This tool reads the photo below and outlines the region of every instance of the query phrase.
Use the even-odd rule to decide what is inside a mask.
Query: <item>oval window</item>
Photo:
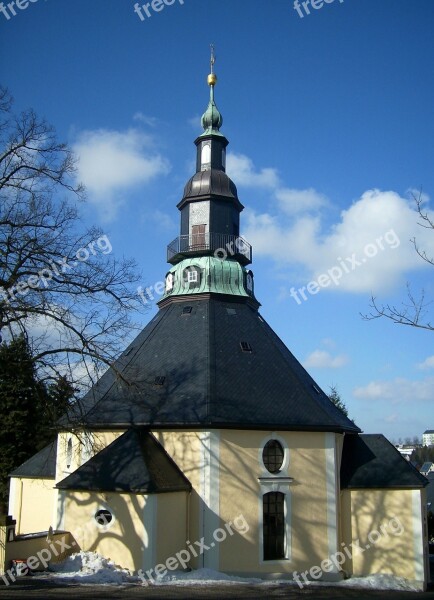
[[[101,509],[96,512],[94,516],[96,523],[101,526],[105,526],[109,524],[113,519],[113,515],[110,511],[105,509]]]
[[[282,466],[284,459],[284,450],[281,444],[276,440],[269,440],[266,444],[263,450],[263,454],[262,455],[264,464],[267,469],[270,473],[278,473]]]

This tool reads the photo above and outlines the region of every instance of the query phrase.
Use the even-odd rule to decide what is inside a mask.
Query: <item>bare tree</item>
[[[134,285],[138,280],[135,261],[115,258],[109,238],[98,228],[83,229],[76,204],[85,197],[83,188],[75,183],[75,159],[69,148],[56,140],[54,129],[31,110],[15,115],[12,109],[12,100],[6,89],[0,88],[0,329],[4,337],[14,337],[23,333],[29,341],[38,371],[47,380],[66,374],[74,384],[84,375],[97,372],[101,366],[111,364],[137,326],[133,317],[141,306]]]
[[[378,303],[376,297],[372,296],[370,301],[371,313],[360,315],[366,320],[370,320],[384,317],[396,324],[405,325],[418,328],[430,330],[434,330],[434,323],[430,314],[430,308],[433,302],[425,300],[425,291],[422,289],[418,296],[414,296],[409,283],[407,283],[407,301],[398,306]],[[423,197],[421,191],[418,196],[413,195],[416,205],[417,212],[420,218],[419,225],[424,228],[434,230],[434,222],[427,212],[423,207]],[[417,243],[416,238],[412,238],[411,241],[418,255],[427,263],[434,266],[434,257],[430,257]]]

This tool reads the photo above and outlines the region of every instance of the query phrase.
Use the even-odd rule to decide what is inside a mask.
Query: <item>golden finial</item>
[[[211,53],[210,62],[211,72],[208,76],[207,80],[209,86],[213,86],[215,85],[217,81],[217,77],[214,72],[214,65],[216,60],[214,43],[210,45]]]

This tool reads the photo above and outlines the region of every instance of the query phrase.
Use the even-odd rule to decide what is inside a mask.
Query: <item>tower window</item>
[[[156,376],[154,380],[154,385],[159,386],[163,386],[165,382],[166,377],[164,376]]]
[[[243,341],[241,341],[240,344],[241,349],[243,352],[250,353],[252,352],[252,348],[249,342]]]
[[[195,271],[188,271],[187,274],[187,281],[190,283],[197,283],[198,281],[198,272],[194,270]]]
[[[187,315],[191,314],[192,310],[192,307],[190,306],[184,306],[181,315]]]
[[[202,170],[206,170],[206,168],[209,168],[211,161],[211,147],[210,143],[207,143],[202,146],[201,157],[201,168]]]
[[[168,293],[172,291],[173,290],[174,282],[174,277],[173,273],[168,273],[168,275],[166,277],[166,284],[165,289],[166,287],[166,293]]]
[[[69,469],[71,465],[72,459],[72,438],[69,438],[67,444],[66,462],[66,466],[68,470]]]
[[[206,249],[206,224],[199,224],[197,225],[192,225],[191,232],[191,245],[192,249]]]
[[[285,530],[284,501],[285,495],[280,492],[269,492],[263,496],[263,546],[264,560],[276,560],[285,558]]]
[[[279,441],[273,439],[273,440],[268,441],[263,450],[262,458],[265,466],[269,472],[275,474],[280,472],[284,460],[284,450],[282,446]]]
[[[197,267],[187,267],[183,272],[183,277],[184,283],[188,284],[190,288],[198,287],[201,281],[201,269]]]
[[[250,293],[254,292],[253,291],[253,278],[251,272],[248,272],[246,278],[246,283],[247,291]]]

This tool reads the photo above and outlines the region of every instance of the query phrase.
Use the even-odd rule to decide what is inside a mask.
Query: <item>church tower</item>
[[[170,243],[167,249],[167,261],[174,265],[167,274],[165,296],[159,306],[164,306],[169,298],[178,297],[193,294],[214,293],[245,298],[254,308],[259,306],[254,296],[252,271],[246,268],[252,262],[252,250],[250,244],[239,235],[240,227],[240,214],[244,207],[239,200],[236,186],[226,174],[226,149],[229,142],[220,130],[223,119],[215,103],[214,94],[217,78],[214,72],[214,55],[212,51],[211,60],[211,72],[208,77],[210,92],[209,104],[201,120],[203,132],[194,142],[197,148],[196,165],[196,172],[186,184],[182,198],[177,207],[181,214],[180,236]]]

